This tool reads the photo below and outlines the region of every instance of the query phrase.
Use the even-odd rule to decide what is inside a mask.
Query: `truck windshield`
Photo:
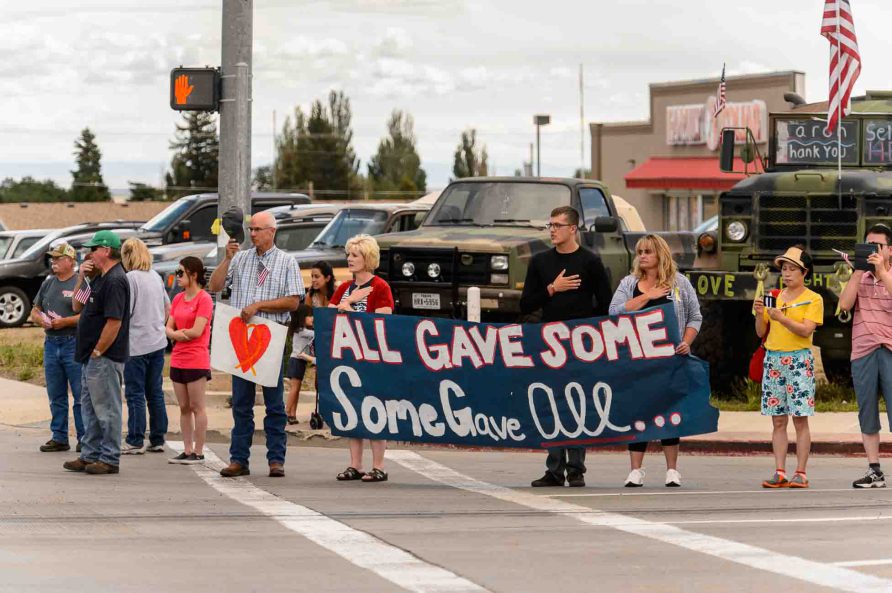
[[[144,231],[155,232],[163,232],[184,215],[195,202],[195,198],[181,198],[163,210],[144,224],[140,229]]]
[[[423,226],[478,225],[515,225],[519,226],[544,225],[549,219],[551,211],[557,207],[571,204],[571,192],[569,187],[559,184],[520,182],[469,182],[451,184],[440,197]]]
[[[366,234],[373,235],[383,233],[388,217],[388,211],[365,209],[345,209],[340,211],[320,233],[310,247],[319,247],[340,248],[345,246],[348,239],[358,234]]]

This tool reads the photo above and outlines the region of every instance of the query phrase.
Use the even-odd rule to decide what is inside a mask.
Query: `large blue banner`
[[[716,432],[719,412],[709,405],[708,364],[698,358],[674,355],[680,337],[672,304],[660,307],[621,316],[536,324],[479,324],[443,319],[358,313],[340,314],[333,308],[314,311],[320,411],[333,434],[353,437],[490,447],[591,446],[628,443]]]

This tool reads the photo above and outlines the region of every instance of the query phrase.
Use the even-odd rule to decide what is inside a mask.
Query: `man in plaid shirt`
[[[230,306],[241,309],[241,318],[246,321],[256,315],[284,325],[290,320],[290,312],[296,310],[305,292],[298,264],[295,259],[277,248],[274,243],[276,228],[276,219],[266,211],[253,215],[248,228],[254,248],[242,252],[234,239],[227,245],[225,258],[215,270],[207,285],[211,292],[220,292],[226,284],[231,284]],[[230,465],[219,472],[226,478],[250,474],[248,461],[254,430],[253,404],[255,400],[256,384],[240,377],[232,376],[232,409],[234,424],[231,434]],[[277,387],[262,387],[265,406],[264,430],[266,434],[270,477],[283,477],[286,446],[286,416],[283,399],[283,380],[281,374]]]

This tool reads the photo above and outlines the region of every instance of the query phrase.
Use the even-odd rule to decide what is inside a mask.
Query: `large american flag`
[[[723,68],[720,83],[718,88],[716,102],[713,114],[715,119],[725,107],[727,103],[726,94],[725,69],[725,64],[723,64]]]
[[[843,117],[849,114],[851,92],[860,73],[861,66],[860,57],[850,4],[849,0],[826,0],[823,15],[821,34],[830,41],[831,57],[829,71],[829,92],[827,132],[832,132],[838,124],[840,105],[841,105]]]

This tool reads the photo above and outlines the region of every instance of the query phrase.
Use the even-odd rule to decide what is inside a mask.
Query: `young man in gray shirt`
[[[72,298],[76,277],[74,270],[76,255],[75,249],[66,243],[59,243],[48,252],[51,262],[52,274],[45,279],[35,298],[30,319],[45,330],[44,357],[44,369],[51,414],[51,439],[39,448],[44,452],[69,451],[69,386],[72,394],[72,405],[79,451],[81,439],[84,433],[84,426],[81,414],[81,365],[75,361],[76,330],[79,317],[72,309]]]

